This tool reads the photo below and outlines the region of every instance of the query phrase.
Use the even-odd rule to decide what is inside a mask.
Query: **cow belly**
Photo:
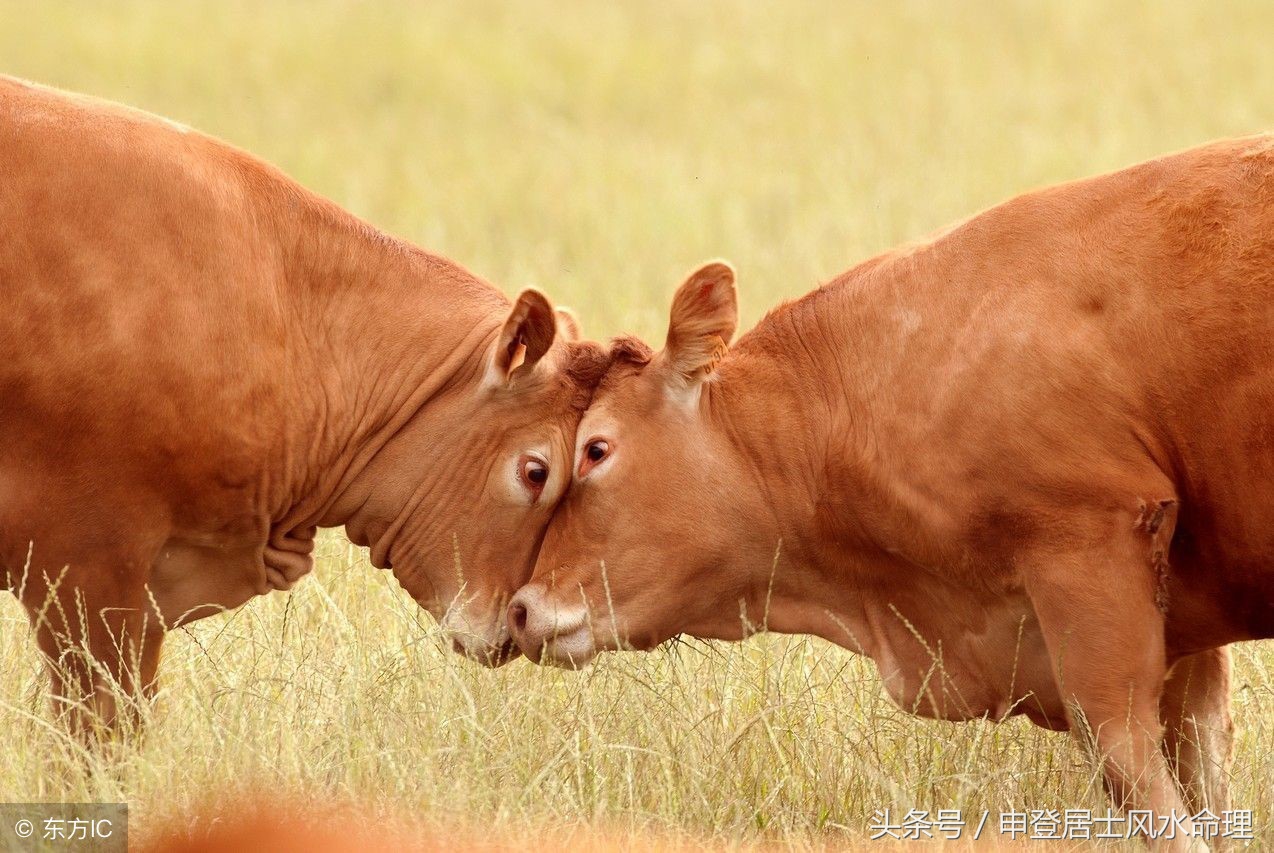
[[[901,624],[896,614],[880,615],[872,654],[889,697],[898,707],[920,716],[955,721],[983,718],[998,720],[1022,713],[1035,723],[1048,728],[1066,729],[1065,707],[1058,692],[1044,641],[1033,612],[1024,601],[980,601],[978,614],[986,619],[976,631],[957,621],[942,621],[939,611],[931,611],[928,619],[910,619]]]
[[[1041,727],[1060,730],[1067,728],[1064,708],[1048,668],[1037,668],[1020,674],[1024,682],[1013,689],[1006,685],[997,685],[958,663],[949,660],[940,666],[931,666],[913,676],[907,670],[876,661],[888,698],[900,708],[921,717],[953,721],[964,721],[985,718],[996,722],[1021,713]]]
[[[179,540],[170,540],[160,552],[153,567],[150,584],[152,594],[167,627],[172,627],[239,606],[255,595],[264,594],[274,588],[267,579],[259,544],[197,544]]]

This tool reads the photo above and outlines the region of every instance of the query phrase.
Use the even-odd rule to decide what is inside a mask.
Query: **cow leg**
[[[1037,555],[1028,560],[1027,589],[1037,613],[1054,670],[1059,692],[1066,704],[1071,725],[1098,760],[1107,790],[1119,809],[1152,810],[1156,815],[1185,814],[1185,806],[1160,748],[1162,733],[1159,711],[1166,670],[1163,616],[1157,604],[1159,580],[1153,546],[1131,519],[1118,519],[1082,533],[1079,541],[1110,541],[1107,547],[1085,547],[1069,553]],[[1207,848],[1178,834],[1176,838],[1152,841],[1156,849],[1179,851]]]
[[[103,583],[101,574],[92,576],[92,582],[75,583],[78,578],[90,577],[81,572],[66,574],[42,598],[33,595],[25,603],[40,645],[48,662],[55,713],[64,718],[70,730],[87,743],[138,721],[144,699],[153,693],[153,683],[162,639],[141,580]]]
[[[1196,813],[1206,808],[1216,815],[1229,809],[1228,778],[1233,756],[1234,726],[1230,712],[1230,686],[1231,656],[1228,648],[1222,647],[1198,653],[1177,662],[1172,668],[1165,683],[1160,709],[1164,730],[1163,751],[1180,784],[1190,809]]]

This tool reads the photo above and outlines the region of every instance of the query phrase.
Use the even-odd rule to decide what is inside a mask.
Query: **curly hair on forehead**
[[[631,336],[624,336],[613,339],[609,348],[592,341],[574,341],[567,345],[564,372],[575,387],[575,397],[571,404],[581,410],[587,409],[597,388],[609,372],[617,365],[643,366],[649,363],[653,356],[653,350],[638,338]]]
[[[563,368],[565,376],[572,387],[573,395],[570,406],[581,412],[587,409],[591,403],[594,392],[609,367],[610,361],[609,354],[605,347],[595,341],[572,341],[567,344],[565,361]]]
[[[626,364],[641,367],[649,363],[653,356],[653,349],[635,336],[629,335],[613,338],[609,352],[611,364]]]
[[[567,376],[576,384],[587,387],[596,385],[609,367],[610,360],[608,350],[602,345],[594,341],[583,340],[567,342],[564,369]]]

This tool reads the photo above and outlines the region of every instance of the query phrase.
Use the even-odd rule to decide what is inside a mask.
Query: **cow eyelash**
[[[518,467],[518,477],[521,483],[537,498],[543,490],[548,481],[550,472],[548,464],[537,457],[526,455],[519,460]]]
[[[611,453],[612,446],[610,441],[603,438],[597,437],[585,442],[579,465],[579,474],[582,476],[608,458]]]

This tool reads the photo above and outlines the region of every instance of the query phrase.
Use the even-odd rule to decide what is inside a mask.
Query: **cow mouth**
[[[467,647],[458,639],[452,639],[452,648],[457,653],[488,668],[495,669],[505,665],[520,656],[521,651],[513,640],[509,637],[498,647],[489,647],[485,650],[477,650]]]
[[[589,628],[585,625],[567,634],[554,636],[546,640],[537,650],[524,650],[524,654],[535,663],[562,669],[577,670],[586,668],[597,657],[598,651]]]

